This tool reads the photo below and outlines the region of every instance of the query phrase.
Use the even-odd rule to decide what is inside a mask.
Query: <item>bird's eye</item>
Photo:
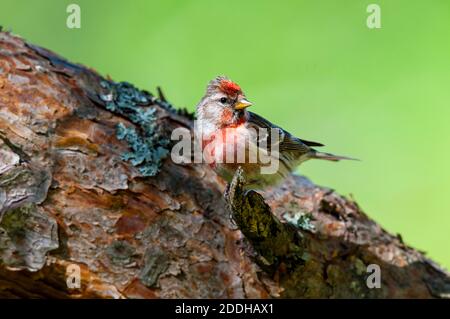
[[[221,103],[224,104],[227,102],[227,98],[226,97],[222,97],[220,100]]]

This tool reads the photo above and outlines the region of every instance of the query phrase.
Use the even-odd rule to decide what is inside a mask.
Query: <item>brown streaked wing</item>
[[[258,131],[258,128],[263,128],[267,129],[268,134],[267,138],[269,142],[270,140],[271,128],[275,128],[279,130],[280,134],[278,139],[282,142],[279,147],[280,152],[291,152],[300,153],[299,155],[307,153],[312,149],[308,146],[323,146],[323,144],[317,142],[307,141],[302,140],[294,136],[288,132],[284,130],[278,126],[273,124],[267,120],[260,116],[252,112],[248,112],[249,116],[248,125],[252,127]]]

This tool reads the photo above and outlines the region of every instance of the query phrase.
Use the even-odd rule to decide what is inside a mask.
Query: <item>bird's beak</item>
[[[237,110],[241,110],[246,108],[252,105],[253,104],[246,99],[244,98],[236,102],[235,106],[233,107]]]

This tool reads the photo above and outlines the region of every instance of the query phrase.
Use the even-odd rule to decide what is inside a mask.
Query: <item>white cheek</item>
[[[211,104],[213,105],[209,105],[206,112],[208,117],[218,120],[223,110],[223,107],[219,105],[215,104]]]
[[[223,110],[223,107],[216,105],[209,105],[209,106],[198,113],[198,119],[199,123],[198,123],[202,129],[204,135],[209,135],[216,131],[220,124],[220,117]]]

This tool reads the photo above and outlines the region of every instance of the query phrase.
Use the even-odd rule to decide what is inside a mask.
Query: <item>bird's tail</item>
[[[312,150],[310,154],[310,158],[327,160],[331,161],[350,160],[354,160],[359,161],[359,159],[344,156],[340,156],[328,153],[321,152],[314,150]]]

